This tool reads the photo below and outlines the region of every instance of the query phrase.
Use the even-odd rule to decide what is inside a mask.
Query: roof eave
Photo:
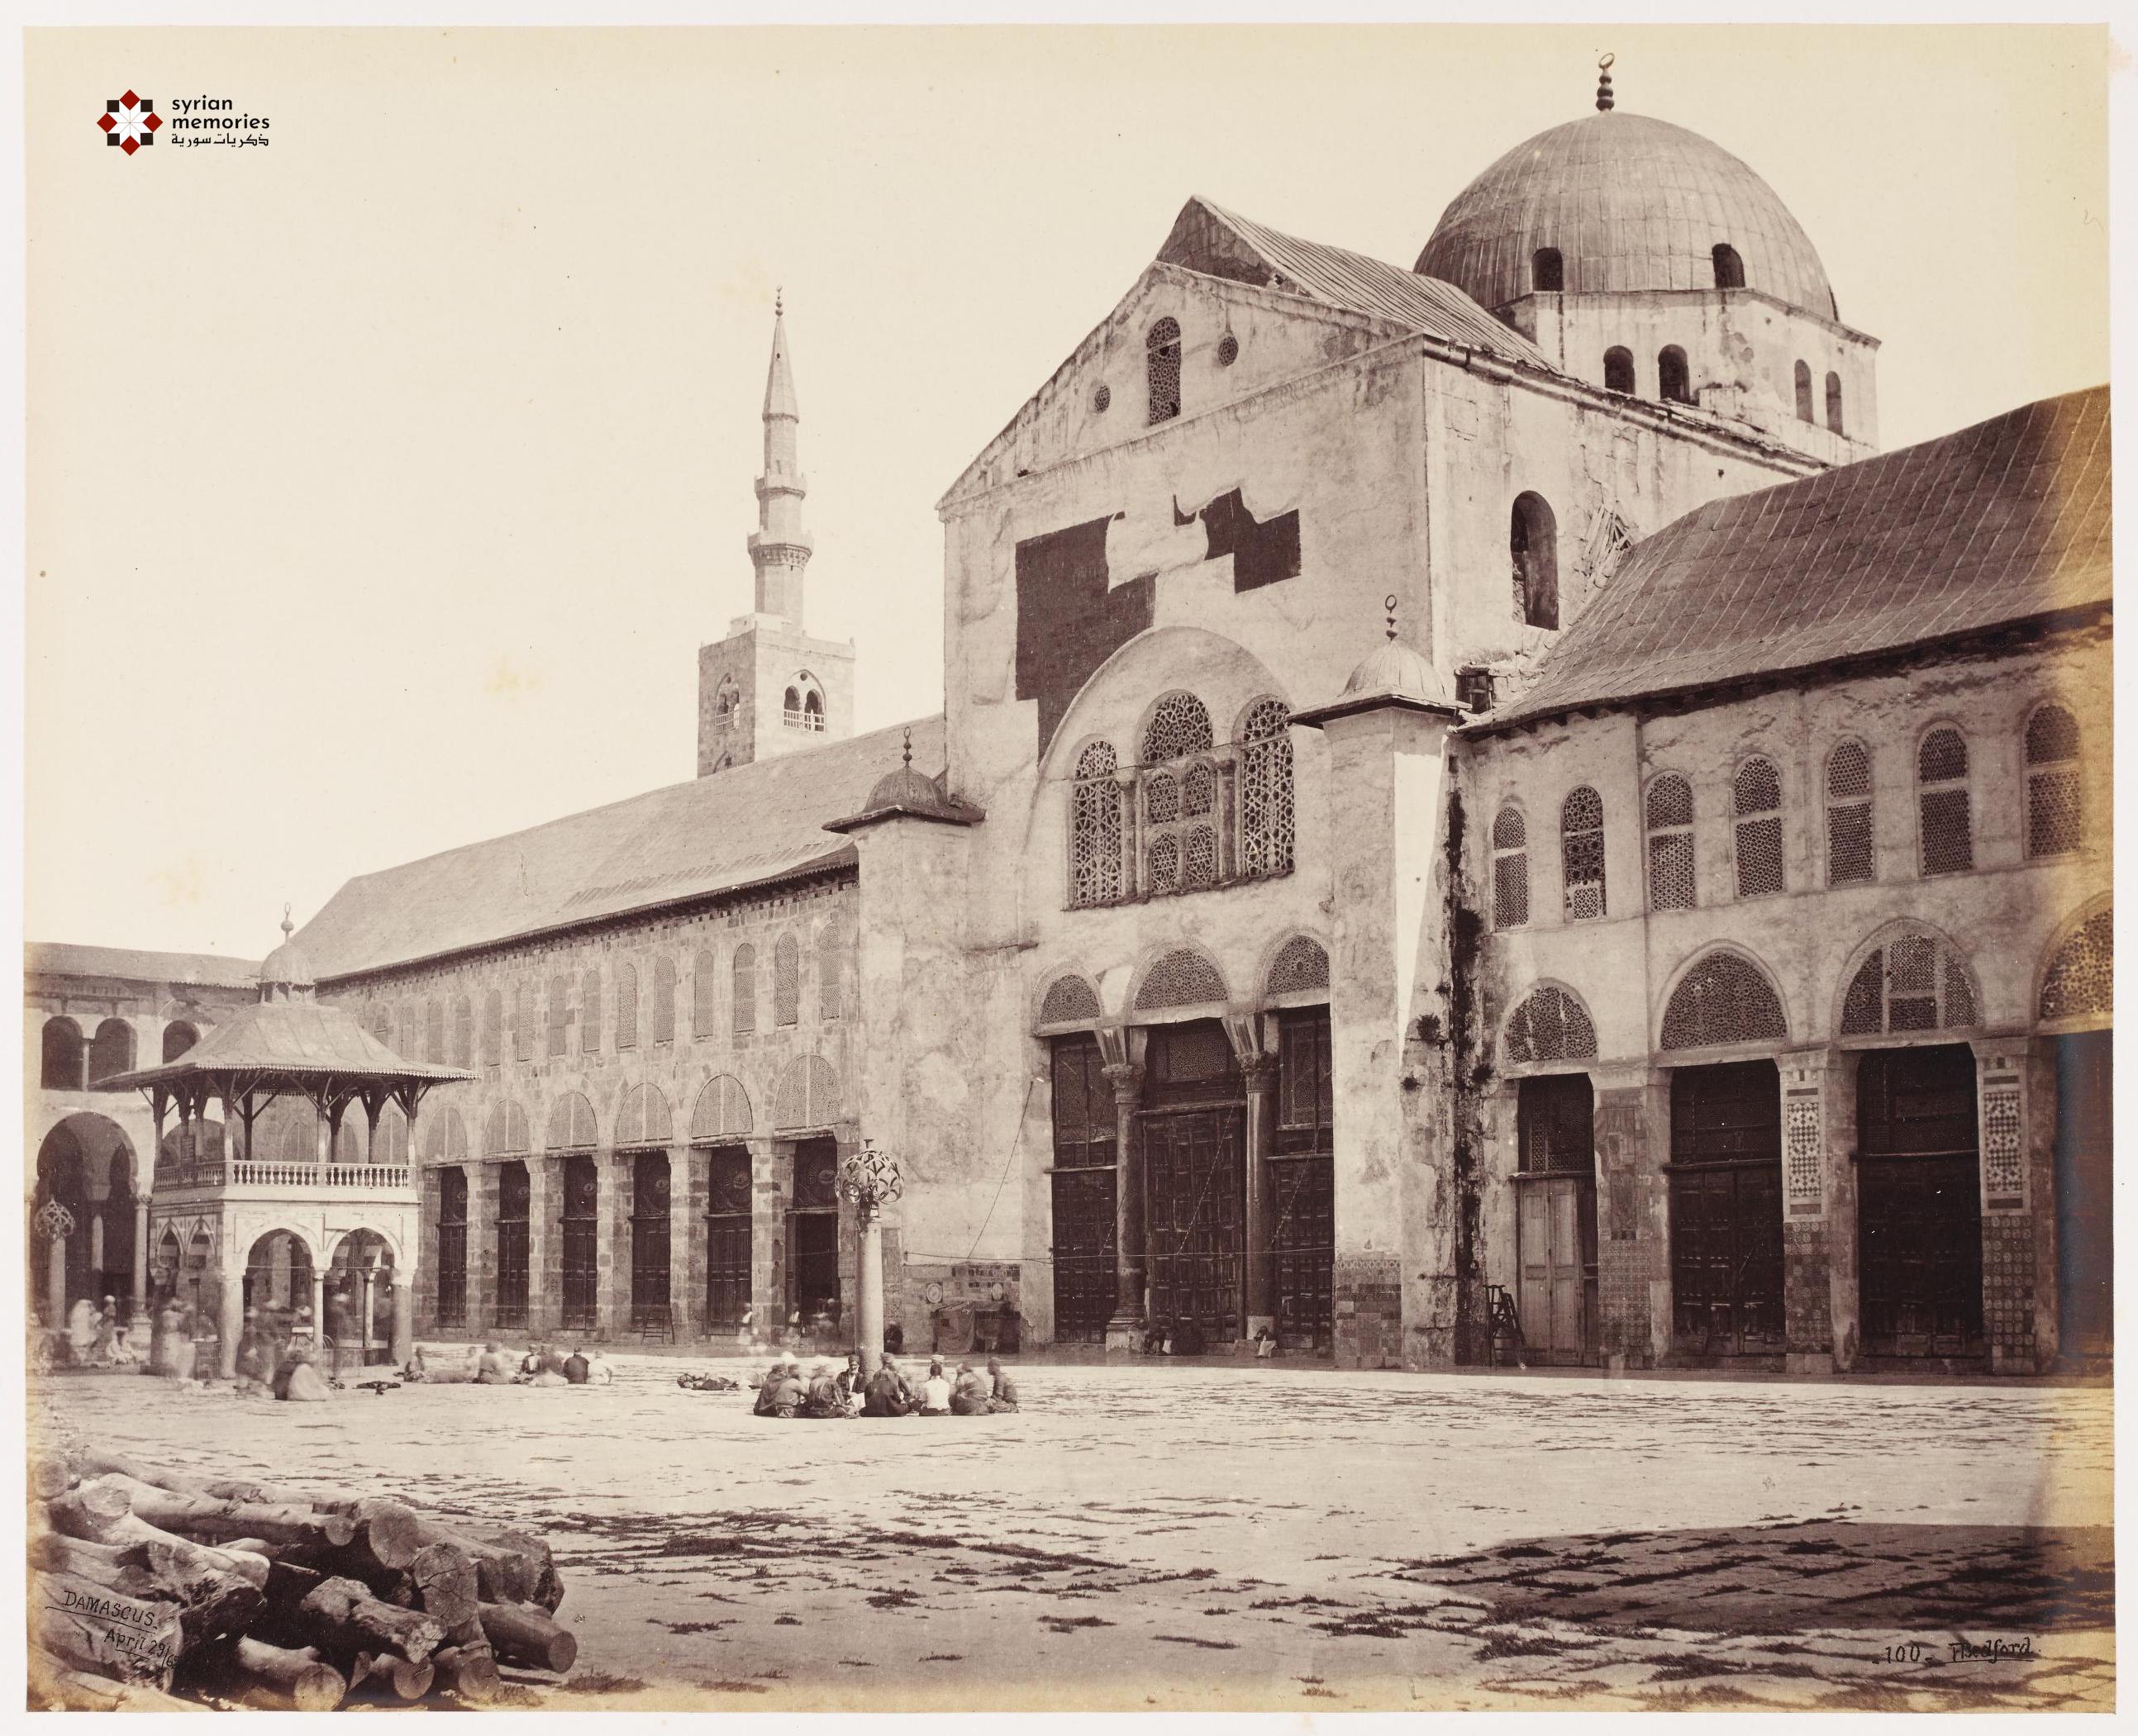
[[[1384,693],[1372,695],[1347,696],[1328,705],[1292,714],[1289,721],[1295,724],[1318,728],[1334,719],[1378,710],[1403,710],[1426,715],[1460,719],[1468,714],[1462,706],[1449,702],[1425,700],[1408,695]]]

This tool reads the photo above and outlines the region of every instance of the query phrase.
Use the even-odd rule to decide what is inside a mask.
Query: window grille
[[[1142,739],[1142,759],[1146,765],[1160,765],[1210,750],[1214,741],[1208,710],[1190,693],[1168,694],[1157,703]]]
[[[1181,334],[1179,323],[1169,315],[1156,321],[1146,334],[1147,382],[1149,406],[1148,422],[1154,425],[1178,417],[1181,411]]]
[[[1171,824],[1180,818],[1180,796],[1179,784],[1174,778],[1165,773],[1154,773],[1145,780],[1145,817],[1148,822],[1156,825]]]
[[[2104,909],[2090,917],[2059,948],[2045,975],[2038,1006],[2039,1017],[2045,1021],[2088,1016],[2108,1017],[2112,1013],[2113,935],[2112,909]]]
[[[1590,1017],[1574,997],[1555,985],[1543,985],[1533,991],[1516,1009],[1506,1026],[1506,1053],[1510,1063],[1535,1063],[1594,1058],[1597,1053],[1597,1038]]]
[[[618,965],[616,981],[617,1008],[616,1014],[617,1034],[616,1042],[618,1051],[636,1048],[637,1042],[638,1012],[638,983],[636,967],[627,963]]]
[[[818,956],[821,1019],[839,1018],[843,1010],[842,980],[847,944],[846,933],[835,925],[827,925],[818,939]]]
[[[1970,797],[1968,786],[1969,758],[1965,740],[1958,729],[1942,726],[1926,735],[1919,746],[1917,770],[1921,871],[1926,875],[1970,870],[1973,867]]]
[[[744,1086],[731,1075],[722,1074],[707,1080],[698,1094],[692,1112],[691,1134],[692,1143],[713,1143],[749,1134],[754,1124],[752,1105]],[[748,1210],[747,1176],[741,1209]]]
[[[584,1054],[597,1054],[601,1048],[603,987],[600,973],[598,968],[589,968],[582,973],[580,988],[580,1050]]]
[[[1650,785],[1646,806],[1648,849],[1649,903],[1654,909],[1691,909],[1697,904],[1693,826],[1693,798],[1690,783],[1680,774],[1668,773],[1658,778]]]
[[[737,1036],[755,1031],[755,967],[754,946],[744,944],[737,948],[732,963],[732,1031]]]
[[[1293,758],[1288,707],[1281,700],[1269,697],[1257,701],[1247,710],[1240,733],[1239,797],[1241,816],[1241,873],[1249,876],[1288,872],[1293,866],[1294,826]]]
[[[693,962],[692,1031],[694,1037],[702,1038],[715,1036],[717,1031],[716,988],[717,959],[710,949],[700,951]]]
[[[568,1091],[554,1103],[548,1118],[546,1149],[550,1150],[590,1150],[599,1144],[596,1116],[588,1100],[578,1091]]]
[[[1038,1022],[1043,1026],[1099,1019],[1101,1011],[1096,992],[1082,978],[1073,975],[1062,977],[1050,985],[1042,1001]]]
[[[1772,762],[1757,757],[1745,763],[1737,772],[1733,790],[1737,896],[1747,898],[1779,894],[1784,890],[1779,775]]]
[[[1088,906],[1112,902],[1122,895],[1122,874],[1120,789],[1115,780],[1118,761],[1113,747],[1104,740],[1089,744],[1079,756],[1071,795],[1071,905]]]
[[[1183,949],[1164,955],[1152,968],[1140,987],[1135,1006],[1140,1011],[1223,1002],[1228,998],[1223,978],[1210,962],[1194,952]]]
[[[1218,876],[1216,833],[1206,825],[1190,828],[1184,836],[1182,870],[1183,888],[1191,890],[1215,885]]]
[[[1870,755],[1861,744],[1848,740],[1836,748],[1829,757],[1826,768],[1828,871],[1829,885],[1867,883],[1876,877],[1872,803],[1872,788]]]
[[[554,1059],[566,1053],[569,1024],[569,978],[564,974],[559,974],[552,977],[549,983],[548,1031],[547,1055]]]
[[[485,1065],[495,1066],[501,1065],[502,1050],[503,999],[501,991],[494,987],[486,995],[484,1006],[482,1044],[482,1061]]]
[[[424,1030],[425,1033],[424,1057],[427,1061],[441,1064],[446,1061],[445,1025],[446,1010],[442,1002],[432,998],[425,1006]]]
[[[2061,705],[2044,705],[2029,719],[2025,733],[2028,855],[2033,857],[2056,855],[2078,850],[2083,841],[2083,817],[2077,724],[2072,714]]]
[[[781,1075],[775,1094],[774,1127],[783,1130],[825,1127],[839,1118],[837,1077],[828,1063],[819,1056],[797,1056]]]
[[[530,1149],[530,1141],[528,1120],[523,1108],[516,1102],[509,1100],[494,1106],[486,1124],[485,1151],[492,1156],[525,1153]]]
[[[1181,779],[1180,793],[1180,812],[1185,817],[1206,817],[1213,811],[1215,804],[1216,775],[1213,768],[1207,763],[1197,763],[1190,766]]]
[[[535,1030],[534,991],[532,983],[523,982],[515,987],[513,1043],[515,1060],[524,1062],[532,1059]]]
[[[383,1003],[373,1009],[370,1020],[370,1028],[373,1035],[383,1046],[391,1048],[391,1010]],[[166,1060],[172,1058],[167,1055]]]
[[[1234,334],[1228,332],[1221,339],[1216,349],[1216,356],[1220,366],[1229,368],[1237,361],[1240,352],[1239,341]]]
[[[1521,1080],[1517,1098],[1518,1170],[1524,1174],[1578,1174],[1593,1177],[1595,1172],[1592,1085],[1586,1074]]]
[[[675,1039],[677,970],[673,959],[664,956],[656,960],[653,973],[652,1004],[651,1008],[652,1040],[654,1044],[672,1044]]]
[[[1147,859],[1146,887],[1153,894],[1171,893],[1179,890],[1180,866],[1179,842],[1174,836],[1169,833],[1159,836],[1150,846]]]
[[[1871,1036],[1968,1028],[1977,1022],[1975,1000],[1965,965],[1933,935],[1908,932],[1890,940],[1867,956],[1848,986],[1842,1012],[1842,1036]]]
[[[473,1062],[474,1039],[472,1004],[467,997],[462,995],[455,1000],[452,1014],[451,1059],[452,1065],[464,1068],[471,1067]]]
[[[1566,919],[1572,921],[1598,919],[1607,914],[1603,808],[1599,797],[1593,788],[1583,786],[1570,792],[1563,803],[1561,815],[1564,895]]]
[[[1086,1034],[1054,1038],[1051,1045],[1052,1109],[1054,1162],[1057,1168],[1110,1167],[1114,1164],[1117,1125],[1116,1108],[1110,1084],[1104,1078],[1102,1055],[1096,1039]]]
[[[1272,963],[1266,982],[1266,993],[1272,994],[1328,990],[1330,984],[1330,961],[1325,949],[1311,937],[1296,936],[1285,944]]]
[[[1494,900],[1492,918],[1496,929],[1523,926],[1529,921],[1529,879],[1525,842],[1525,821],[1519,808],[1504,807],[1496,817],[1492,830]]]
[[[792,934],[783,934],[776,941],[774,960],[774,1026],[788,1026],[798,1023],[800,970],[798,943]]]
[[[1761,1041],[1786,1041],[1787,1024],[1779,997],[1763,973],[1746,958],[1733,953],[1717,952],[1696,963],[1680,983],[1665,1010],[1661,1047],[1669,1051]]]

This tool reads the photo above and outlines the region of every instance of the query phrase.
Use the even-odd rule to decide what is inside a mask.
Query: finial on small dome
[[[1387,612],[1386,635],[1389,641],[1394,642],[1398,636],[1397,616],[1398,598],[1395,593],[1389,593],[1384,599],[1384,607]]]
[[[783,286],[775,286],[775,318],[781,317],[783,314]]]
[[[294,934],[294,926],[291,918],[291,905],[286,901],[284,917],[281,924],[281,929],[287,941]]]
[[[1599,112],[1610,112],[1615,105],[1610,69],[1615,61],[1615,54],[1607,52],[1600,57],[1598,63],[1599,76],[1594,105]]]
[[[902,764],[910,768],[912,760],[911,730],[910,726],[905,729],[902,757]]]

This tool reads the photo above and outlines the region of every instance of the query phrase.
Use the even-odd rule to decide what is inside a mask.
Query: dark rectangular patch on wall
[[[1233,558],[1233,585],[1236,594],[1298,576],[1301,570],[1301,531],[1297,510],[1258,521],[1244,505],[1241,491],[1236,489],[1213,500],[1198,512],[1206,529],[1208,560],[1230,554]],[[1175,507],[1176,522],[1184,524],[1190,520]]]
[[[1015,679],[1017,698],[1038,701],[1038,752],[1044,756],[1071,701],[1106,658],[1152,622],[1154,577],[1146,576],[1110,590],[1106,553],[1107,518],[1101,518],[1018,542],[1015,553],[1018,621]]]

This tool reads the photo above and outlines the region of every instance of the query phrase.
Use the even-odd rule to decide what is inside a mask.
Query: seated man
[[[562,1371],[568,1384],[584,1384],[588,1382],[589,1364],[583,1348],[577,1348],[564,1363]]]
[[[412,1348],[411,1354],[403,1370],[403,1382],[419,1383],[425,1382],[427,1375],[426,1362],[420,1347]]]
[[[757,1395],[754,1406],[754,1415],[766,1416],[772,1414],[775,1395],[785,1366],[786,1358],[776,1355],[756,1383]]]
[[[842,1418],[847,1414],[842,1393],[831,1362],[821,1358],[813,1366],[806,1404],[802,1414],[814,1419]]]
[[[530,1378],[541,1371],[542,1359],[541,1346],[531,1342],[519,1365],[518,1374],[523,1378]]]
[[[590,1385],[606,1386],[613,1382],[613,1370],[606,1361],[600,1349],[597,1348],[588,1360],[587,1381]]]
[[[474,1378],[477,1383],[491,1384],[510,1383],[511,1378],[506,1358],[497,1341],[488,1341],[476,1360]]]
[[[996,1412],[1013,1412],[1018,1409],[1018,1396],[1014,1382],[1003,1368],[998,1357],[989,1356],[986,1366],[990,1384],[990,1409]]]
[[[868,1378],[864,1389],[862,1414],[866,1417],[901,1417],[910,1414],[917,1408],[913,1394],[893,1360],[886,1355],[875,1374]]]
[[[949,1415],[953,1387],[945,1373],[943,1361],[938,1357],[932,1359],[928,1376],[922,1385],[920,1414],[925,1416]]]
[[[808,1387],[798,1359],[788,1356],[772,1377],[770,1401],[764,1414],[785,1419],[799,1416],[808,1402]]]
[[[989,1385],[987,1378],[974,1369],[969,1362],[960,1363],[950,1401],[950,1410],[954,1416],[986,1415],[989,1413],[991,1404]]]
[[[561,1377],[564,1374],[565,1358],[557,1351],[554,1345],[544,1343],[540,1349],[539,1365],[536,1373],[554,1374]]]

